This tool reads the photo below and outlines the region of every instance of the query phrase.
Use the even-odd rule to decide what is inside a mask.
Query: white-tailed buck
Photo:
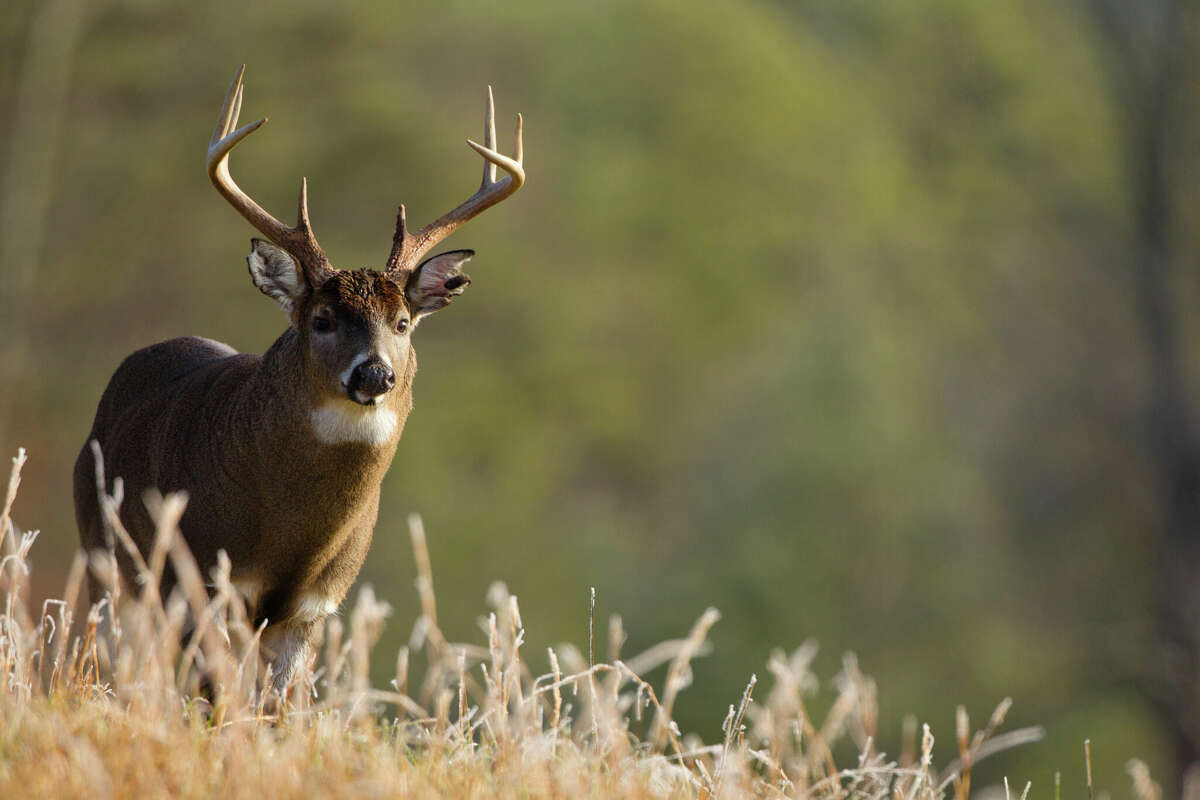
[[[421,260],[425,254],[462,224],[516,192],[524,183],[521,116],[517,115],[514,156],[497,152],[491,90],[488,94],[484,144],[467,141],[485,160],[482,185],[466,202],[413,234],[406,229],[404,206],[400,206],[390,255],[382,271],[334,269],[313,234],[308,215],[306,182],[301,183],[297,225],[286,227],[239,188],[229,172],[229,152],[267,120],[236,128],[242,101],[243,65],[226,95],[207,154],[207,171],[215,187],[268,241],[254,239],[247,259],[253,284],[281,305],[291,324],[263,355],[240,354],[224,344],[197,336],[169,340],[132,353],[116,370],[100,400],[91,434],[77,461],[74,474],[76,514],[82,545],[88,552],[112,546],[102,521],[92,440],[101,446],[107,475],[122,477],[129,498],[119,516],[143,556],[151,551],[155,527],[140,498],[146,490],[186,491],[190,499],[179,528],[206,576],[223,549],[232,561],[234,584],[243,592],[255,623],[267,622],[263,643],[272,654],[275,687],[286,686],[306,652],[317,623],[338,608],[364,561],[376,522],[381,486],[412,405],[411,386],[417,364],[411,337],[421,318],[449,304],[471,281],[461,268],[474,252],[460,249]],[[127,581],[134,575],[130,556],[117,548],[118,563]],[[92,602],[99,600],[97,582],[92,581]],[[174,579],[165,575],[164,597]],[[497,166],[508,174],[497,180]]]

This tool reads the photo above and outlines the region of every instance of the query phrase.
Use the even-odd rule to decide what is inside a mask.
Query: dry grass
[[[9,517],[24,455],[17,457],[0,521],[0,737],[0,797],[264,797],[416,795],[466,797],[868,797],[904,800],[970,796],[972,766],[992,752],[1039,738],[1037,728],[997,734],[1009,702],[1002,702],[983,729],[973,734],[965,711],[960,710],[955,761],[938,770],[931,731],[907,720],[901,755],[893,759],[877,749],[876,687],[849,656],[834,683],[837,694],[824,720],[813,720],[806,701],[815,688],[812,644],[771,656],[767,689],[753,675],[740,694],[733,686],[721,741],[708,743],[680,731],[672,716],[679,693],[691,683],[691,665],[720,614],[709,608],[685,638],[621,659],[622,621],[609,621],[608,662],[594,663],[569,644],[547,652],[548,672],[536,674],[523,648],[524,631],[517,599],[500,583],[490,589],[485,642],[453,644],[441,633],[425,536],[419,518],[410,519],[421,609],[409,643],[395,658],[396,676],[387,690],[368,683],[370,657],[389,609],[364,586],[346,620],[328,620],[316,664],[291,686],[286,700],[266,695],[257,642],[223,562],[212,576],[201,576],[176,531],[184,500],[169,496],[152,505],[160,527],[155,552],[137,560],[144,574],[133,591],[115,584],[112,556],[76,557],[61,599],[28,608],[29,553],[37,534],[17,532]],[[90,610],[77,605],[86,568],[109,578],[110,597]],[[184,590],[160,599],[156,582],[169,559]],[[667,676],[659,690],[640,676],[664,664]],[[410,681],[412,659],[425,664],[420,682]],[[848,742],[858,756],[840,765],[835,754],[849,752]],[[198,687],[205,674],[213,687],[204,700]],[[1153,786],[1143,768],[1134,776],[1143,788]],[[105,500],[113,522],[119,496]],[[116,622],[106,634],[102,618],[110,614]]]

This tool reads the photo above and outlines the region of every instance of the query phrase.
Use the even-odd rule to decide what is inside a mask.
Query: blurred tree
[[[1189,185],[1180,181],[1185,157],[1195,158],[1195,129],[1183,109],[1194,103],[1195,49],[1196,4],[1178,0],[1127,3],[1116,0],[1093,0],[1092,9],[1105,36],[1108,74],[1121,116],[1124,158],[1134,225],[1129,262],[1136,294],[1131,298],[1142,329],[1149,387],[1143,421],[1151,463],[1155,502],[1158,508],[1156,604],[1159,642],[1142,668],[1145,686],[1172,730],[1181,767],[1200,763],[1200,446],[1184,364],[1190,354],[1181,336],[1180,316],[1195,309],[1177,291],[1188,252],[1179,240],[1178,227],[1187,221],[1186,209],[1180,207]]]
[[[85,0],[47,0],[28,19],[28,33],[15,53],[19,53],[20,62],[12,116],[3,179],[0,183],[0,264],[6,265],[5,290],[0,300],[0,386],[14,387],[28,371],[31,353],[27,328],[33,308],[33,284],[44,263],[46,237],[51,231],[49,209],[54,186],[76,48],[85,29]],[[12,390],[0,392],[0,441],[6,440],[4,427],[12,417],[9,406],[18,394]]]

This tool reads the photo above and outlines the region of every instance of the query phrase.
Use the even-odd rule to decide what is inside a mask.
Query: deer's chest
[[[311,469],[303,486],[282,482],[283,491],[275,491],[264,503],[271,511],[263,516],[253,563],[255,572],[245,578],[256,582],[261,615],[277,620],[296,617],[309,621],[323,617],[335,610],[352,584],[367,555],[377,517],[380,491],[379,480],[346,480],[347,476],[365,477],[362,472],[346,465],[335,465]]]

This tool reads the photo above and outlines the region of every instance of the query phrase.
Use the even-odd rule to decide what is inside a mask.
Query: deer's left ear
[[[449,304],[455,296],[462,294],[471,281],[468,275],[461,271],[463,265],[475,255],[473,250],[457,250],[436,255],[421,263],[410,275],[405,286],[405,294],[411,305],[415,319],[438,310]]]

